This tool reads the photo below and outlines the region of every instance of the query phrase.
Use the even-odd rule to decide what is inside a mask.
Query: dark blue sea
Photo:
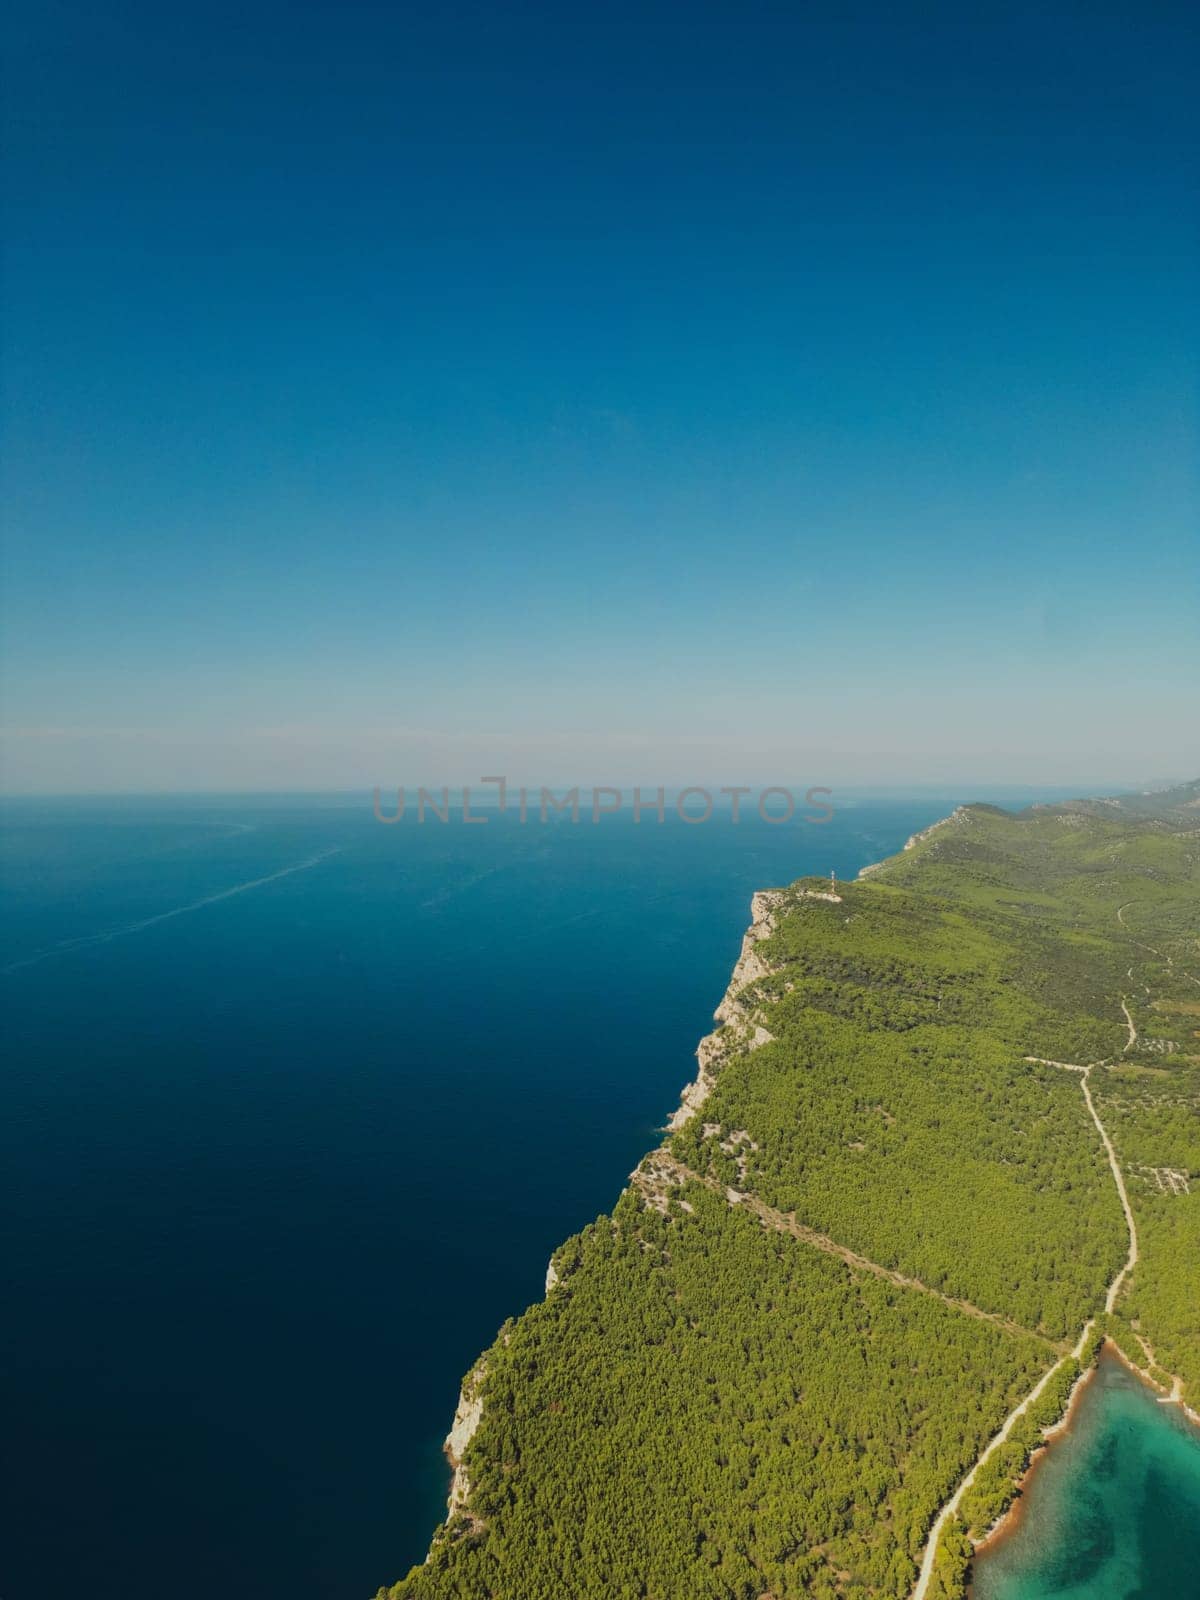
[[[842,798],[829,825],[631,823],[628,814],[590,823],[377,824],[365,799],[196,799],[3,803],[1,996],[6,1064],[0,1122],[5,1179],[4,1448],[9,1464],[0,1592],[7,1600],[364,1600],[422,1557],[449,1480],[441,1451],[462,1374],[504,1319],[540,1296],[551,1248],[606,1208],[676,1102],[739,948],[752,891],[813,872],[848,877],[971,794],[928,794],[906,799]]]

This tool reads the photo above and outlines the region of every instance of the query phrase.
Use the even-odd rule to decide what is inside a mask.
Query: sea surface
[[[5,1190],[2,1447],[9,1468],[0,1593],[8,1600],[365,1600],[420,1559],[443,1509],[449,1476],[441,1451],[462,1375],[505,1318],[539,1297],[553,1246],[606,1209],[676,1103],[739,949],[752,891],[813,872],[848,877],[966,799],[1052,798],[1025,792],[836,798],[831,824],[631,822],[628,813],[574,827],[567,821],[378,825],[368,799],[240,798],[2,803],[0,978],[4,1055],[0,1140]]]
[[[1200,1431],[1188,1423],[1176,1406],[1159,1404],[1156,1395],[1114,1358],[1106,1355],[1077,1407],[1070,1430],[1053,1444],[1033,1473],[1015,1530],[977,1560],[971,1600],[1195,1600],[1200,1594]]]

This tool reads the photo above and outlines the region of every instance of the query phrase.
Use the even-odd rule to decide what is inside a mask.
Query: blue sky
[[[1194,704],[1200,664],[1196,24],[1185,7],[732,6],[61,5],[10,15],[4,363],[4,788],[16,791],[308,788],[470,780],[485,771],[553,781],[1137,782],[1200,771]]]

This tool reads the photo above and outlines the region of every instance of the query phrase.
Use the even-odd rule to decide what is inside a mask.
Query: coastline
[[[775,930],[775,910],[791,896],[840,904],[843,898],[835,891],[784,886],[753,891],[750,903],[751,918],[725,990],[712,1016],[719,1026],[701,1038],[695,1049],[698,1066],[697,1076],[682,1087],[678,1106],[663,1126],[664,1140],[646,1152],[620,1192],[636,1183],[644,1162],[663,1146],[666,1138],[693,1119],[712,1092],[717,1071],[732,1053],[753,1051],[774,1037],[747,1015],[738,997],[745,988],[771,971],[755,948]],[[444,1527],[457,1515],[475,1521],[470,1505],[470,1482],[463,1458],[483,1418],[486,1396],[486,1355],[483,1351],[462,1382],[452,1425],[442,1446],[451,1474]],[[937,829],[955,821],[967,808],[961,806],[909,838],[898,853],[859,869],[857,879],[864,878],[915,847]],[[562,1280],[554,1261],[561,1244],[552,1252],[546,1274],[545,1297],[549,1296]]]
[[[443,1450],[452,1472],[447,1504],[447,1519],[457,1513],[470,1516],[469,1506],[470,1482],[464,1463],[465,1452],[479,1426],[483,1411],[483,1387],[487,1370],[486,1354],[482,1354],[463,1380],[452,1425],[443,1445]]]
[[[696,1047],[697,1075],[681,1089],[679,1104],[662,1129],[666,1137],[691,1120],[711,1093],[717,1071],[730,1054],[770,1042],[772,1035],[748,1019],[737,997],[744,988],[770,971],[754,948],[774,931],[774,910],[790,894],[787,888],[756,890],[750,898],[751,921],[744,932],[741,947],[728,984],[713,1014],[719,1028],[703,1036]],[[446,1523],[458,1514],[474,1521],[469,1502],[470,1482],[463,1458],[482,1420],[486,1395],[486,1351],[477,1359],[462,1382],[452,1425],[442,1447],[451,1471]],[[560,1245],[552,1253],[546,1270],[545,1297],[549,1296],[562,1280],[555,1261]],[[841,896],[826,891],[800,890],[802,896],[840,903]],[[643,1162],[666,1142],[647,1150],[621,1192],[637,1181]]]
[[[1200,1416],[1182,1400],[1182,1380],[1158,1369],[1152,1347],[1124,1321],[1115,1318],[1110,1309],[1137,1262],[1137,1232],[1117,1156],[1088,1090],[1088,1077],[1099,1061],[1077,1067],[1088,1111],[1099,1132],[1123,1206],[1129,1237],[1129,1255],[1098,1309],[1086,1321],[1075,1348],[1068,1352],[1051,1340],[1061,1357],[1005,1422],[934,1523],[920,1566],[915,1597],[923,1596],[936,1576],[937,1592],[967,1597],[973,1593],[971,1567],[976,1558],[983,1560],[1024,1527],[1034,1481],[1056,1442],[1082,1429],[1081,1418],[1095,1417],[1099,1396],[1090,1411],[1083,1405],[1098,1372],[1103,1379],[1101,1394],[1122,1381],[1116,1368],[1106,1365],[1111,1355],[1135,1382],[1124,1386],[1126,1393],[1142,1384],[1160,1402],[1179,1405],[1185,1416],[1183,1428],[1164,1418],[1174,1430],[1188,1432],[1200,1425]],[[676,1132],[692,1154],[721,1135],[715,1102],[725,1067],[734,1065],[740,1092],[760,1064],[747,1059],[756,1048],[773,1040],[772,1028],[790,1043],[789,1014],[769,1008],[796,987],[787,974],[796,940],[773,937],[809,899],[835,902],[841,911],[844,894],[851,914],[828,917],[830,925],[855,922],[854,889],[838,894],[838,882],[809,875],[784,887],[757,890],[751,897],[751,920],[744,932],[729,980],[714,1013],[715,1025],[697,1042],[695,1075],[683,1087],[676,1107],[620,1190],[625,1204],[632,1190],[637,1208],[667,1211],[672,1202],[667,1188],[681,1180],[670,1172]],[[987,828],[992,811],[1003,822],[1010,819],[995,808],[966,805],[916,833],[884,860],[858,870],[858,880],[899,864],[906,892],[912,871],[905,871],[904,853],[915,854],[918,879],[932,834],[933,871],[956,870],[960,839]],[[451,1505],[451,1540],[473,1523],[481,1531],[485,1524],[471,1513],[466,1475],[456,1470]],[[571,1240],[554,1250],[546,1269],[545,1297],[552,1301],[560,1294],[559,1281],[574,1269]],[[724,1164],[708,1185],[737,1207],[748,1199],[730,1163]],[[471,1370],[459,1406],[476,1423],[483,1406],[472,1406],[484,1384],[482,1371]],[[704,1163],[690,1158],[672,1163],[686,1179]],[[449,1451],[452,1467],[459,1468],[470,1434],[456,1451]],[[940,831],[958,823],[960,834],[941,844]],[[824,920],[818,930],[806,925],[803,937],[825,936]],[[1078,1446],[1056,1458],[1070,1466]],[[734,1143],[751,1140],[743,1130],[729,1135]],[[975,840],[964,838],[967,857],[973,860]],[[477,1463],[491,1462],[489,1442]],[[1086,1315],[1091,1285],[1084,1286],[1089,1292],[1078,1308]],[[682,1199],[678,1204],[688,1213],[699,1208]],[[1145,1365],[1132,1341],[1136,1338],[1145,1350]],[[1029,853],[1018,840],[1018,863]],[[1042,1063],[1063,1068],[1069,1064],[1055,1060]],[[774,1064],[779,1048],[767,1054]],[[721,1143],[726,1156],[738,1155]]]
[[[901,854],[910,851],[930,837],[934,832],[960,819],[970,809],[966,803],[958,806],[949,814],[909,837],[898,854],[880,861],[871,863],[859,869],[856,877],[860,882],[887,866]]]
[[[994,807],[965,805],[911,835],[883,860],[857,870],[857,879],[870,878],[860,891],[852,880],[809,874],[784,886],[757,890],[750,897],[750,919],[737,946],[728,947],[728,932],[720,939],[726,953],[716,964],[734,959],[712,1021],[695,1044],[696,1063],[673,1108],[656,1118],[651,1104],[647,1145],[626,1183],[618,1183],[618,1224],[638,1223],[623,1234],[613,1229],[618,1249],[628,1248],[633,1263],[641,1268],[633,1249],[654,1248],[666,1231],[650,1213],[656,1211],[687,1228],[682,1212],[723,1228],[722,1214],[704,1195],[688,1193],[686,1200],[670,1192],[696,1179],[735,1208],[748,1204],[768,1227],[806,1237],[791,1215],[754,1202],[755,1177],[768,1169],[768,1157],[758,1161],[735,1148],[743,1143],[756,1151],[764,1131],[753,1118],[769,1094],[774,1073],[787,1074],[791,1046],[812,1008],[803,980],[811,967],[823,974],[829,937],[839,944],[840,924],[863,923],[843,936],[854,954],[862,944],[871,956],[882,938],[875,921],[884,922],[884,936],[892,934],[891,921],[920,922],[921,898],[931,883],[950,906],[958,905],[960,859],[969,865],[980,857],[1005,864],[986,885],[1003,908],[1009,877],[1023,885],[1032,863],[1047,896],[1072,908],[1072,895],[1083,894],[1089,918],[1096,923],[1097,983],[1116,974],[1118,956],[1122,970],[1133,983],[1139,958],[1112,925],[1113,908],[1123,929],[1120,911],[1138,887],[1120,882],[1111,897],[1095,909],[1090,902],[1090,880],[1080,886],[1070,843],[1059,849],[1060,823],[1073,824],[1084,820],[1056,813],[1034,825],[1038,831],[1011,829],[1012,815]],[[1104,1007],[1083,1007],[1077,1016],[1064,999],[1059,1011],[1002,1014],[996,1027],[1004,1052],[1038,1049],[1052,1061],[1027,1052],[1020,1059],[1071,1070],[1080,1076],[1087,1110],[1099,1133],[1122,1205],[1129,1239],[1128,1256],[1097,1305],[1089,1273],[1061,1262],[1063,1283],[1078,1290],[1064,1325],[1086,1317],[1077,1344],[1070,1352],[1064,1348],[1071,1334],[1054,1325],[1061,1337],[1044,1341],[1061,1356],[1006,1420],[935,1520],[919,1565],[914,1600],[934,1592],[964,1600],[992,1582],[992,1572],[1007,1572],[1010,1561],[1025,1561],[1025,1545],[1041,1544],[1044,1511],[1060,1517],[1054,1489],[1064,1471],[1074,1472],[1093,1430],[1107,1418],[1110,1394],[1144,1421],[1157,1401],[1181,1406],[1183,1422],[1165,1416],[1159,1434],[1175,1437],[1175,1448],[1184,1448],[1200,1420],[1184,1400],[1187,1388],[1182,1379],[1157,1365],[1156,1351],[1138,1329],[1111,1310],[1138,1261],[1137,1224],[1126,1191],[1121,1161],[1102,1121],[1111,1108],[1118,1117],[1140,1084],[1122,1098],[1122,1084],[1114,1079],[1110,1109],[1107,1093],[1094,1104],[1087,1080],[1110,1062],[1091,1059],[1103,1048],[1118,1050],[1118,1032]],[[528,1325],[515,1318],[514,1331],[488,1350],[494,1372],[489,1378],[476,1362],[464,1384],[448,1454],[454,1477],[448,1523],[435,1534],[435,1545],[447,1547],[438,1572],[463,1571],[490,1581],[491,1562],[508,1558],[509,1512],[520,1515],[521,1537],[538,1559],[553,1530],[547,1531],[536,1483],[521,1499],[522,1483],[511,1487],[500,1474],[511,1470],[499,1447],[509,1443],[508,1424],[492,1407],[500,1407],[527,1426],[539,1449],[526,1455],[532,1464],[553,1459],[554,1442],[567,1425],[541,1420],[565,1408],[559,1394],[574,1384],[585,1402],[578,1415],[585,1417],[594,1386],[588,1370],[566,1368],[561,1381],[547,1377],[541,1345],[545,1337],[570,1340],[579,1334],[567,1305],[577,1297],[601,1333],[606,1333],[605,1281],[592,1276],[577,1285],[561,1283],[593,1260],[587,1247],[598,1243],[602,1268],[612,1265],[601,1216],[597,1238],[588,1230],[564,1240],[545,1263],[545,1300],[535,1294]],[[1024,975],[1029,964],[1022,919],[1013,918],[1011,937],[996,938],[998,964]],[[1168,1317],[1161,1323],[1152,1316],[1144,1331],[1155,1344],[1187,1366],[1175,1323]],[[1155,844],[1161,831],[1171,836],[1150,862],[1164,874],[1188,844],[1174,844],[1174,835],[1194,833],[1185,816],[1177,828],[1154,830]],[[1077,1141],[1069,1146],[1089,1195],[1103,1187],[1103,1171],[1093,1174],[1090,1140],[1086,1150]],[[610,1464],[603,1451],[592,1453],[591,1436],[583,1426],[576,1444],[589,1472],[608,1472]],[[554,1538],[553,1561],[545,1570],[560,1581],[574,1557],[569,1537]],[[1050,942],[1045,971],[1074,970],[1070,941]],[[926,949],[923,924],[914,931],[915,962],[932,961],[943,949],[930,937]],[[1068,1438],[1071,1445],[1060,1452],[1031,1501],[1036,1480],[1057,1441]],[[642,1319],[621,1331],[627,1350],[640,1349]],[[625,1391],[619,1389],[605,1415],[641,1417],[642,1410],[621,1411]],[[683,1267],[711,1293],[701,1268],[682,1248]],[[949,1398],[937,1402],[952,1408],[960,1383],[957,1375],[940,1385]],[[645,1434],[634,1432],[623,1455],[626,1460],[645,1445]],[[1018,1545],[991,1561],[992,1553],[1017,1532],[1023,1533]],[[1151,831],[1137,815],[1128,831],[1139,839]],[[725,1315],[725,1296],[714,1306],[704,1302],[714,1321]],[[890,990],[890,969],[881,973],[870,986]],[[1131,1500],[1122,1494],[1112,1513],[1124,1517]],[[891,1220],[885,1212],[880,1218],[883,1239],[892,1236]],[[858,1004],[856,993],[847,998],[838,989],[835,998],[838,1005]],[[780,1039],[761,1057],[750,1059],[756,1048],[771,1043],[774,1034]],[[1144,1003],[1132,1000],[1121,1007],[1131,1028],[1135,1025],[1128,1009]],[[1072,1545],[1070,1520],[1062,1528],[1064,1549]],[[969,879],[965,895],[974,913],[974,881]],[[844,1559],[834,1574],[853,1569],[855,1559]],[[882,876],[884,867],[900,874],[894,885]],[[676,1524],[669,1506],[664,1509],[664,1522],[674,1530]],[[689,1416],[690,1396],[683,1396],[680,1415]],[[1033,1114],[1037,1109],[1035,1087],[1027,1091]],[[510,1358],[504,1353],[515,1338],[522,1341]],[[955,1174],[965,1156],[957,1154],[949,1169]],[[822,907],[806,905],[808,899],[836,902]],[[950,961],[958,959],[950,926]],[[984,894],[983,919],[986,933],[989,898]],[[1033,916],[1042,903],[1019,907]],[[775,884],[782,882],[788,865],[782,862]],[[1075,1131],[1074,1110],[1068,1105],[1070,1132]],[[643,1409],[653,1415],[656,1403],[648,1398]],[[997,1224],[990,1212],[980,1214],[984,1223]],[[980,1563],[976,1580],[970,1569],[976,1557]],[[575,1456],[567,1456],[572,1474],[577,1472]],[[1051,1214],[1046,1225],[1052,1234],[1057,1219]],[[822,1474],[826,1467],[818,1458],[813,1471]],[[763,1555],[765,1574],[771,1561],[770,1550]],[[1146,1005],[1153,1005],[1151,988],[1145,988]],[[1039,1367],[1031,1362],[1027,1373],[1032,1379]],[[483,1494],[485,1476],[490,1492],[485,1505]],[[1042,993],[1031,979],[1034,1001]],[[818,1248],[835,1242],[821,1236]],[[654,1095],[662,1107],[662,1084]],[[904,1488],[907,1474],[901,1469],[899,1483]],[[483,1434],[471,1437],[482,1420]],[[1184,868],[1195,859],[1184,853]],[[480,1499],[472,1510],[472,1490]],[[684,1549],[678,1566],[691,1554]],[[864,971],[874,972],[864,957]],[[1098,1372],[1100,1385],[1090,1388]],[[451,1548],[466,1538],[466,1547]],[[1108,1365],[1110,1356],[1122,1366]],[[1062,1224],[1069,1232],[1074,1220]],[[851,1149],[868,1148],[852,1142]]]
[[[972,1560],[1001,1546],[1018,1531],[1027,1508],[1025,1497],[1053,1444],[1069,1433],[1085,1394],[1098,1375],[1100,1358],[1107,1348],[1115,1348],[1107,1338],[1098,1351],[1096,1360],[1081,1374],[1073,1386],[1062,1415],[1058,1421],[1044,1431],[1040,1442],[1031,1454],[1029,1462],[1014,1488],[1014,1499],[983,1537],[973,1544]]]
[[[774,911],[788,891],[782,889],[756,890],[751,898],[751,921],[743,936],[741,948],[726,989],[713,1014],[719,1027],[701,1038],[695,1052],[698,1064],[697,1077],[682,1088],[679,1107],[671,1114],[663,1130],[668,1135],[685,1126],[697,1113],[711,1093],[717,1071],[730,1054],[742,1049],[752,1049],[771,1041],[772,1036],[747,1017],[737,997],[747,986],[770,971],[755,947],[770,936],[775,926]]]

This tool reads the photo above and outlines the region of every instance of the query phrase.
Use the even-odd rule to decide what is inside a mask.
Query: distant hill
[[[1032,806],[1028,811],[1061,810],[1097,815],[1118,814],[1124,816],[1154,818],[1187,826],[1189,813],[1195,822],[1195,813],[1200,812],[1200,779],[1168,788],[1101,798],[1071,800],[1056,806]]]

